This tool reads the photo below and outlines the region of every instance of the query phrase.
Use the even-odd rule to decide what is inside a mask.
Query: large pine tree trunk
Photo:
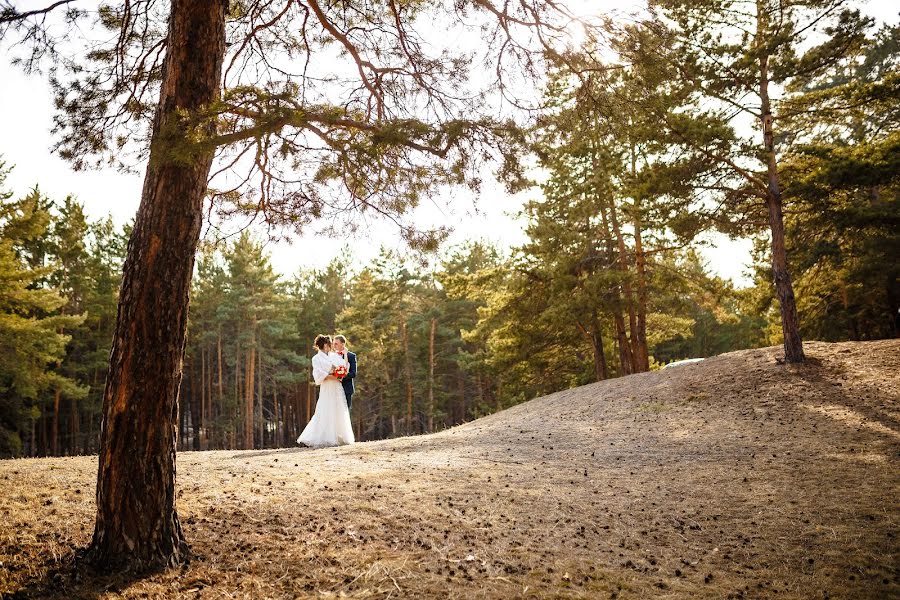
[[[186,159],[184,152],[173,153],[171,148],[187,138],[177,112],[197,110],[218,99],[225,46],[225,0],[171,0],[166,59],[141,202],[133,228],[123,272],[116,327],[105,390],[96,499],[97,515],[89,556],[100,567],[124,566],[138,569],[175,564],[185,559],[189,552],[175,508],[175,462],[178,391],[181,380],[189,294],[195,251],[201,229],[202,207],[213,150],[197,151]]]
[[[790,363],[802,362],[805,358],[799,328],[799,318],[793,289],[787,262],[782,205],[782,194],[779,180],[774,138],[773,121],[769,92],[768,55],[763,54],[760,58],[760,78],[761,122],[767,166],[767,176],[768,190],[766,203],[771,234],[771,247],[774,284],[780,304],[785,356],[785,360]]]

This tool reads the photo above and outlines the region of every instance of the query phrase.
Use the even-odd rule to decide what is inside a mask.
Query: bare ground
[[[619,379],[557,393],[435,435],[396,439],[325,450],[227,451],[179,454],[179,512],[196,557],[188,567],[142,576],[96,574],[73,560],[77,550],[88,543],[92,529],[95,457],[0,461],[0,597],[206,598],[387,597],[490,598],[900,598],[900,340],[881,342],[806,345],[810,361],[800,368],[778,365],[776,348],[741,351],[683,367]]]

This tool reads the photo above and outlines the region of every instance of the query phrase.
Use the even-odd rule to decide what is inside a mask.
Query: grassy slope
[[[737,352],[675,369],[624,378],[557,393],[435,435],[397,439],[326,450],[227,451],[179,454],[179,511],[197,558],[188,568],[136,578],[97,575],[72,564],[73,552],[88,542],[92,528],[95,458],[0,460],[0,596],[220,598],[310,597],[617,597],[621,598],[826,597],[880,598],[900,596],[900,341],[806,345],[811,361],[801,368],[777,365],[775,348]]]

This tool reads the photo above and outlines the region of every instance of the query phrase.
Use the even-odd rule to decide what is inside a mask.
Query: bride
[[[331,351],[331,337],[319,334],[314,341],[318,351],[312,360],[313,376],[316,384],[320,386],[320,391],[314,414],[296,442],[314,448],[351,444],[355,442],[347,401],[341,381],[333,374],[338,367],[350,368],[345,359]]]

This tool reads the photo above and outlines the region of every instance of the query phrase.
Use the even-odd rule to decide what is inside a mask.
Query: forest
[[[615,323],[628,321],[636,302],[597,309],[596,322],[607,326],[602,332],[590,329],[595,320],[570,317],[584,311],[572,288],[534,287],[544,265],[525,247],[510,255],[479,241],[446,250],[424,267],[385,251],[378,260],[354,273],[343,260],[287,278],[274,273],[262,241],[245,232],[233,241],[201,249],[194,279],[180,403],[179,436],[181,449],[239,449],[291,446],[315,407],[315,388],[310,379],[311,340],[320,332],[345,332],[360,358],[361,371],[353,413],[354,425],[361,440],[435,431],[482,416],[541,394],[628,373],[641,368],[628,361],[637,338],[627,327],[624,338],[615,337]],[[55,204],[36,188],[20,199],[4,203],[5,280],[19,282],[18,294],[9,298],[4,315],[17,333],[14,359],[4,362],[6,381],[31,384],[30,395],[6,396],[4,411],[4,453],[8,456],[96,454],[102,394],[128,230],[116,230],[109,219],[91,223],[75,198]],[[755,311],[752,290],[739,290],[706,272],[695,251],[688,249],[657,254],[649,261],[649,368],[680,358],[709,355],[763,343],[765,319],[747,316]],[[601,348],[599,372],[595,353],[598,337]],[[629,349],[623,356],[618,345],[621,338]]]
[[[309,378],[310,342],[317,333],[346,333],[361,359],[353,422],[360,440],[438,431],[549,392],[660,367],[668,362],[783,342],[790,313],[781,300],[794,297],[803,338],[834,341],[897,337],[900,325],[898,174],[900,170],[898,27],[875,24],[854,10],[843,12],[818,50],[799,55],[800,35],[783,36],[760,19],[755,33],[776,65],[770,85],[783,87],[777,133],[779,201],[784,203],[783,228],[774,228],[766,178],[740,165],[765,158],[755,140],[770,135],[745,119],[759,109],[747,102],[745,90],[758,85],[758,63],[720,73],[723,59],[737,60],[744,49],[718,41],[692,8],[671,7],[667,29],[658,21],[619,27],[611,43],[620,63],[599,63],[591,51],[550,52],[539,114],[519,132],[520,151],[532,156],[546,178],[534,182],[520,169],[508,177],[511,188],[534,190],[523,211],[528,242],[517,248],[499,248],[478,239],[454,248],[427,240],[425,254],[413,258],[386,250],[371,264],[353,267],[347,259],[285,277],[273,272],[262,236],[246,232],[222,241],[202,240],[194,270],[178,414],[180,449],[289,447],[315,408],[315,389]],[[0,372],[0,456],[75,455],[97,453],[105,382],[116,320],[121,271],[132,226],[116,228],[110,219],[91,221],[84,214],[89,198],[47,198],[37,182],[31,191],[4,189],[0,209],[0,273],[3,279]],[[752,286],[739,289],[712,274],[696,252],[702,235],[713,231],[757,240]],[[791,272],[792,294],[782,295],[773,268]],[[710,42],[700,51],[688,41],[696,35]],[[775,240],[781,240],[784,265],[778,265]],[[17,157],[4,157],[4,177]]]
[[[195,597],[202,588],[234,595],[472,596],[623,597],[888,596],[900,587],[890,492],[897,487],[896,351],[900,317],[900,26],[881,4],[846,0],[650,0],[603,7],[587,0],[52,0],[37,4],[0,0],[0,44],[7,67],[44,83],[46,152],[38,155],[13,142],[31,134],[15,114],[3,114],[0,165],[0,456],[1,460],[0,538],[0,596],[77,597],[109,592],[152,597]],[[522,241],[511,247],[478,237],[451,243],[451,223],[416,219],[429,202],[452,209],[461,191],[479,208],[516,198]],[[294,441],[317,405],[311,374],[312,339],[322,333],[344,334],[360,358],[351,416],[322,356],[315,359],[327,440],[301,449]],[[92,194],[44,193],[66,173],[143,173],[133,219],[104,216]],[[348,252],[324,267],[297,256],[298,272],[276,271],[270,241],[341,236],[374,249],[361,264]],[[748,278],[739,284],[718,276],[702,258],[722,236],[753,243]],[[374,221],[394,227],[391,243],[365,236]],[[17,166],[38,164],[35,181],[11,182]],[[112,200],[104,183],[93,194]]]

